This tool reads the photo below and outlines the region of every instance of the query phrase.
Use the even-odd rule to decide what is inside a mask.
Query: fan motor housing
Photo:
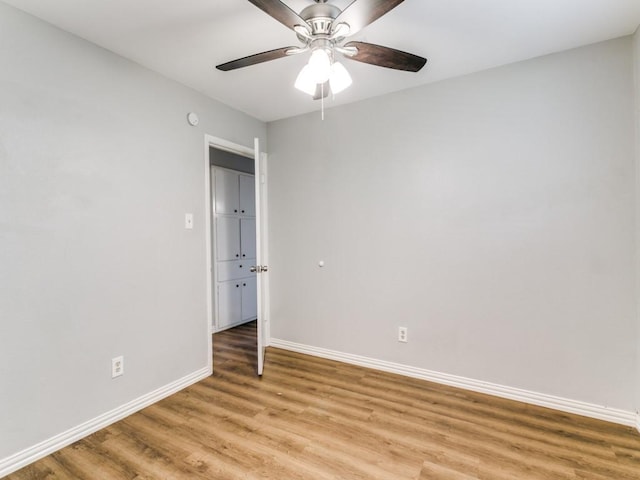
[[[311,27],[312,35],[330,35],[332,26],[334,19],[342,12],[339,8],[333,5],[326,3],[317,3],[307,7],[300,12],[300,17],[305,20],[310,27]]]

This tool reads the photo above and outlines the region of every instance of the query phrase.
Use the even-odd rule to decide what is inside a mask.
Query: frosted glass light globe
[[[316,91],[316,84],[309,66],[305,65],[299,74],[296,80],[295,84],[295,88],[309,95],[314,96]]]
[[[316,83],[324,83],[329,80],[329,78],[331,71],[331,60],[327,51],[321,47],[312,52],[308,64],[314,79]]]
[[[331,70],[330,78],[329,80],[332,93],[337,94],[349,87],[352,83],[352,79],[350,75],[344,66],[340,62],[336,62],[332,65]]]

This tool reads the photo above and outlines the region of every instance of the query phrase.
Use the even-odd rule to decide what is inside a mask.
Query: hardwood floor
[[[174,395],[9,476],[6,480],[51,479],[147,480],[154,479],[408,479],[416,480],[527,479],[616,480],[640,479],[640,435],[632,429],[507,400],[276,349],[268,349],[264,376],[260,379],[255,376],[255,324],[249,324],[214,336],[214,375]]]

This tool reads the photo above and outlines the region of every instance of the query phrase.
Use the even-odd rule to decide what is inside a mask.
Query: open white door
[[[256,137],[254,141],[255,169],[256,235],[256,265],[252,267],[252,271],[255,271],[257,284],[257,356],[258,362],[257,371],[258,375],[262,375],[264,366],[264,357],[266,345],[265,330],[265,312],[266,314],[265,301],[266,297],[264,294],[265,276],[269,267],[263,264],[265,257],[263,237],[264,232],[263,229],[263,213],[264,175],[260,152],[259,139]]]

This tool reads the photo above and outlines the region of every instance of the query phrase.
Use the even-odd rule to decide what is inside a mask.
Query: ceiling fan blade
[[[355,0],[344,9],[333,22],[334,27],[344,22],[350,26],[349,35],[352,35],[373,22],[391,10],[405,0]]]
[[[316,89],[316,91],[313,97],[313,100],[319,100],[319,99],[328,97],[330,92],[330,85],[329,81],[328,81],[323,84],[317,84]]]
[[[296,52],[297,47],[285,47],[252,55],[224,63],[216,66],[216,68],[223,71],[227,71],[242,68],[260,63],[277,59],[288,56]]]
[[[306,21],[300,17],[297,13],[279,0],[248,0],[253,4],[278,21],[292,30],[297,25],[307,27]]]
[[[419,56],[391,48],[378,45],[354,41],[346,44],[344,47],[356,47],[358,52],[354,55],[345,57],[361,62],[393,69],[413,72],[417,72],[426,64],[427,59]]]

